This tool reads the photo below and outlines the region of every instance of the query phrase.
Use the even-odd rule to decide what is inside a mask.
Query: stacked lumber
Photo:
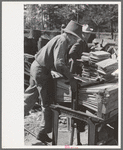
[[[90,53],[85,53],[85,51],[82,55],[82,60],[83,64],[82,69],[82,77],[84,77],[86,79],[91,77],[91,67],[89,61],[90,57]],[[94,69],[94,68],[93,67],[93,69]]]
[[[116,83],[104,83],[106,84],[101,84],[93,85],[85,87],[83,87],[79,88],[78,93],[78,104],[81,105],[85,106],[88,110],[90,110],[94,111],[97,115],[98,117],[102,117],[103,118],[108,115],[108,117],[117,113],[118,109],[118,84]],[[65,80],[61,78],[57,78],[56,81],[56,102],[59,103],[59,104],[64,102],[64,103],[68,102],[71,103],[72,99],[72,95],[70,86],[67,80]]]
[[[109,58],[110,57],[110,53],[109,52],[101,51],[96,51],[94,52],[90,52],[90,62],[94,63],[94,64],[98,62]]]
[[[82,54],[82,58],[83,62],[88,62],[89,61],[90,53],[83,52]]]
[[[86,87],[88,88],[82,88],[79,90],[78,101],[79,99],[79,104],[82,105],[83,105],[88,108],[96,112],[97,112],[97,116],[100,117],[104,116],[104,115],[109,113],[113,111],[118,109],[118,83],[104,83],[106,84],[102,84]]]
[[[118,69],[118,64],[117,60],[111,59],[108,59],[101,61],[95,64],[98,66],[97,72],[98,70],[99,75],[103,77],[104,78],[106,79],[104,80],[111,80],[115,78],[112,74],[114,71]]]
[[[95,64],[98,66],[98,72],[99,72],[106,75],[106,74],[110,74],[114,72],[114,71],[118,69],[118,64],[117,60],[110,59],[106,59],[106,60],[101,61]]]
[[[82,55],[83,66],[82,69],[82,77],[95,79],[96,78],[98,77],[97,67],[96,63],[97,63],[101,61],[109,58],[110,57],[110,53],[103,51],[94,51],[96,52],[84,53]]]

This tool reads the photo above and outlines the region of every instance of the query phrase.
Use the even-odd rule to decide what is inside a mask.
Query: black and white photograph
[[[13,91],[9,85],[3,87],[2,114],[2,126],[3,148],[19,147],[20,148],[62,148],[66,149],[73,148],[101,148],[120,148],[121,144],[121,97],[120,93],[121,75],[121,44],[121,2],[116,1],[76,2],[71,1],[67,2],[58,1],[50,2],[40,2],[29,1],[27,2],[10,2],[10,4],[6,2],[3,3],[3,40],[5,38],[2,48],[2,59],[9,55],[7,51],[10,51],[12,57],[9,57],[8,60],[13,59],[14,63],[3,61],[3,67],[10,63],[10,65],[3,73],[8,71],[10,74],[9,79],[6,80],[4,75],[3,79],[4,82],[11,80]],[[8,37],[7,39],[4,35],[7,25],[11,34],[14,30],[13,36],[17,39],[13,43],[7,45]],[[16,15],[19,21],[15,21],[11,32],[11,21],[9,27],[8,23],[7,16],[12,16],[11,20],[14,20],[14,16],[11,13]],[[11,6],[14,5],[14,12],[9,13],[6,14],[5,8]],[[10,93],[10,100],[9,98],[9,94],[6,95],[8,88]],[[16,138],[20,137],[21,144],[17,144],[19,139]],[[18,29],[13,29],[17,22]],[[11,137],[11,144],[10,144],[8,139]],[[14,121],[9,121],[11,116]],[[12,45],[16,50],[12,51]],[[6,113],[6,106],[8,109],[8,113]],[[16,66],[19,71],[15,71]],[[22,23],[20,28],[18,24]],[[9,70],[14,71],[11,74]],[[14,36],[18,34],[18,32],[22,34]],[[11,128],[15,129],[15,133]],[[20,5],[20,8],[15,8]],[[21,14],[20,17],[16,14]],[[11,136],[12,132],[15,135]],[[7,140],[9,144],[7,146]],[[10,76],[13,75],[12,79]],[[13,9],[8,10],[8,12]]]

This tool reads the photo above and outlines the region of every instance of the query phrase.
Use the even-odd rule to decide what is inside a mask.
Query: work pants
[[[51,75],[50,71],[48,71],[45,67],[41,67],[35,60],[32,64],[31,66],[30,75],[30,85],[26,90],[24,96],[24,114],[26,115],[29,111],[39,99],[39,98],[41,99],[42,107],[42,112],[41,129],[40,133],[50,133],[52,130],[52,113],[50,107],[49,107],[52,102],[53,102],[54,98],[54,84],[53,79]]]

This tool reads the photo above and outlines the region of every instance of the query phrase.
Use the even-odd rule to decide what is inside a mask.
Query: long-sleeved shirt
[[[88,46],[86,42],[84,40],[82,41],[81,39],[80,41],[75,43],[71,48],[69,52],[69,57],[73,59],[75,61],[77,60],[75,59],[80,59],[82,55],[83,52],[89,52]]]
[[[69,42],[65,33],[60,35],[59,35],[50,40],[35,56],[36,61],[40,64],[40,66],[46,67],[49,70],[51,70],[55,68],[55,70],[64,75],[69,79],[73,78],[73,76],[70,72],[68,67],[67,66],[67,62],[69,47]]]
[[[81,71],[82,71],[80,66],[79,65],[79,64],[76,60],[81,58],[83,52],[89,52],[88,46],[85,40],[80,40],[74,44],[71,48],[69,52],[69,58],[72,58],[73,61],[71,63],[72,68],[71,66],[71,72],[74,73],[80,74],[81,76]]]

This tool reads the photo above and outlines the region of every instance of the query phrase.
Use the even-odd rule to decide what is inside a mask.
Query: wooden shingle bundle
[[[110,57],[110,53],[103,51],[94,51],[96,52],[91,52],[87,54],[88,53],[83,53],[82,58],[83,63],[82,72],[82,77],[89,78],[97,78],[98,76],[97,68],[98,70],[96,63],[100,62],[101,61],[109,58]]]
[[[106,84],[102,84],[86,87],[88,88],[81,88],[79,91],[78,100],[79,98],[79,104],[83,105],[88,108],[96,112],[98,117],[101,117],[105,119],[106,118],[110,116],[115,113],[117,113],[118,109],[118,83],[104,83]]]
[[[94,63],[97,62],[101,61],[102,60],[108,59],[110,57],[110,53],[103,51],[96,51],[94,52],[90,52],[90,61]]]
[[[108,59],[104,60],[100,62],[99,62],[95,64],[99,67],[97,67],[97,72],[98,70],[99,76],[100,76],[105,79],[105,80],[110,82],[113,81],[118,80],[115,78],[116,77],[112,75],[113,72],[118,69],[118,64],[117,60],[111,59]]]
[[[98,72],[99,72],[105,75],[107,74],[111,74],[113,72],[118,69],[118,64],[117,60],[110,59],[106,59],[106,60],[101,61],[95,64],[98,66]]]
[[[78,104],[81,105],[85,106],[88,109],[86,110],[90,110],[94,112],[96,112],[94,113],[98,115],[97,116],[102,118],[104,119],[108,119],[106,118],[110,117],[118,112],[118,83],[103,83],[105,84],[100,84],[84,87],[80,87],[78,91]],[[66,80],[59,78],[60,79],[56,79],[56,103],[71,103],[72,99],[72,95],[71,91],[70,86]]]

